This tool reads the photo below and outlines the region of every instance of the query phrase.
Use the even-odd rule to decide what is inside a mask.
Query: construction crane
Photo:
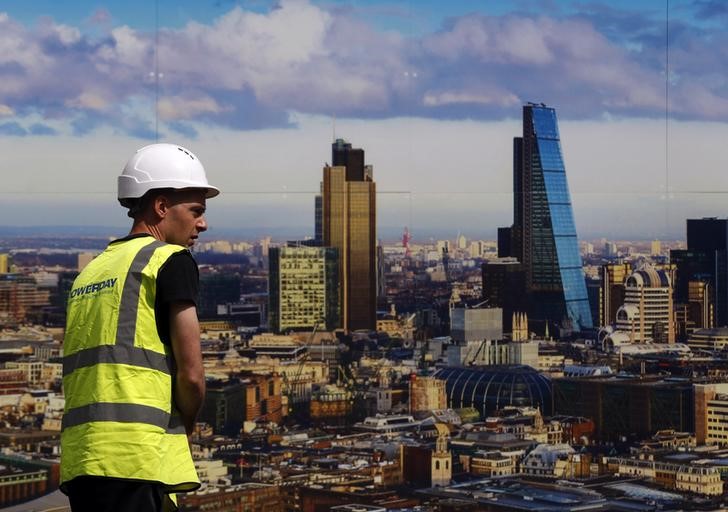
[[[296,403],[300,401],[294,391],[294,386],[300,386],[300,382],[305,364],[310,358],[310,347],[315,337],[319,323],[318,321],[314,326],[306,344],[306,351],[299,361],[298,365],[292,373],[290,378],[284,373],[284,381],[286,384],[286,393],[290,404]]]
[[[405,226],[402,238],[402,245],[405,250],[405,257],[409,258],[411,255],[410,247],[409,244],[412,238],[412,236],[408,229],[409,228]]]

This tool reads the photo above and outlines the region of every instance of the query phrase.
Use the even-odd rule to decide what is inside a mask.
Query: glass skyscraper
[[[562,325],[566,319],[574,331],[593,327],[593,323],[582,266],[572,208],[561,148],[555,109],[542,105],[529,104],[523,107],[523,136],[514,139],[514,224],[511,230],[511,252],[523,265],[530,320]]]
[[[687,219],[687,250],[670,250],[670,261],[677,266],[675,289],[675,299],[677,303],[685,304],[689,303],[689,282],[701,281],[710,284],[711,298],[715,308],[715,325],[720,326],[728,325],[728,219],[709,218]]]
[[[321,211],[321,222],[323,245],[338,249],[340,276],[341,325],[346,332],[362,329],[369,330],[376,329],[377,279],[376,248],[376,192],[372,166],[364,164],[364,151],[338,138],[332,145],[332,160],[335,165],[323,167]]]

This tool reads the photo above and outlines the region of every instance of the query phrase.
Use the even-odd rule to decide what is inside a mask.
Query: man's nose
[[[207,230],[208,226],[206,218],[204,216],[199,218],[197,223],[196,225],[197,229],[199,232],[203,232]]]

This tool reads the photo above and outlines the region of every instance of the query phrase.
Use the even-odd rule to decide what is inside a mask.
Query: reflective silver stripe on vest
[[[157,240],[143,247],[133,259],[125,280],[119,307],[119,313],[117,326],[116,345],[129,345],[133,347],[136,329],[139,297],[142,282],[142,271],[148,264],[155,250],[165,244]]]
[[[88,349],[81,350],[63,358],[63,377],[78,369],[104,363],[111,364],[123,364],[155,370],[170,375],[172,374],[172,357],[146,349],[132,346],[99,345]]]
[[[91,422],[102,422],[107,421],[125,423],[142,423],[158,427],[171,434],[184,434],[185,430],[178,415],[172,415],[154,407],[142,405],[125,403],[94,403],[68,410],[62,418],[62,430]]]

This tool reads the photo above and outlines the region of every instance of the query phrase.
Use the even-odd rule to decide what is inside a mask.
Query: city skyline
[[[209,208],[212,229],[229,230],[248,224],[273,231],[284,228],[312,236],[313,198],[321,167],[327,160],[326,144],[339,136],[367,149],[369,160],[378,168],[379,231],[410,228],[413,233],[451,231],[490,233],[509,222],[511,198],[510,147],[522,103],[543,102],[557,109],[579,237],[682,238],[686,218],[727,215],[726,155],[716,150],[728,135],[725,65],[728,55],[719,49],[727,37],[723,4],[709,1],[580,3],[576,2],[451,2],[366,2],[160,2],[157,19],[153,3],[79,2],[63,10],[52,2],[5,2],[0,10],[0,47],[5,49],[0,65],[0,151],[4,154],[2,201],[13,214],[2,225],[125,225],[124,210],[113,208],[115,178],[130,153],[155,138],[158,111],[159,139],[182,143],[197,153],[224,194]],[[665,83],[666,45],[669,37],[669,82]]]

